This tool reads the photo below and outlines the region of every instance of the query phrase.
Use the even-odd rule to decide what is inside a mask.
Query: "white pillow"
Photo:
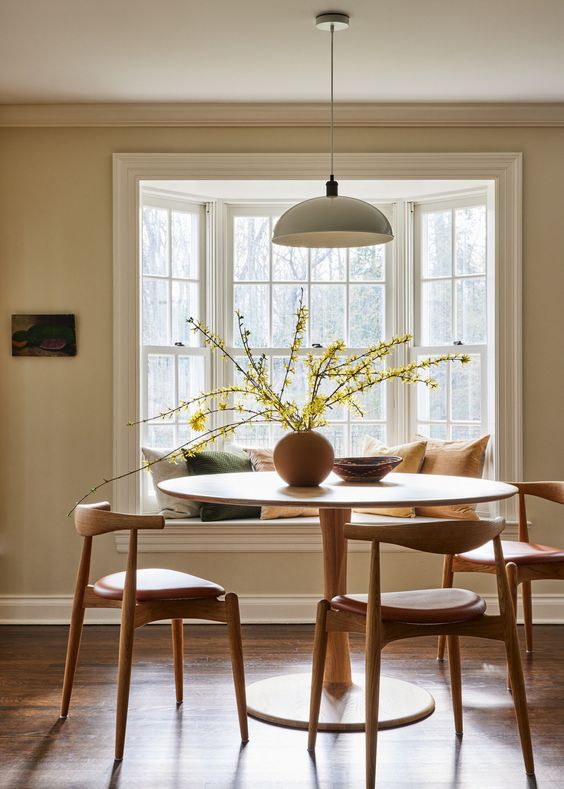
[[[183,460],[179,460],[175,463],[166,459],[159,462],[154,462],[171,452],[166,449],[155,449],[143,447],[142,452],[145,460],[152,464],[149,468],[156,495],[157,503],[160,509],[160,514],[167,518],[186,518],[199,517],[200,503],[186,499],[171,496],[162,492],[158,487],[158,483],[166,480],[185,476],[189,476],[187,465]]]

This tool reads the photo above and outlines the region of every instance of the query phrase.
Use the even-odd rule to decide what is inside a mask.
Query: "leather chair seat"
[[[173,570],[152,568],[137,570],[137,584],[136,597],[137,601],[214,598],[224,594],[225,590],[220,586],[214,583],[192,575]],[[126,572],[119,572],[99,578],[93,586],[94,593],[103,598],[121,600],[123,596]]]
[[[505,561],[515,563],[516,565],[525,564],[556,562],[564,562],[564,550],[548,546],[516,541],[502,541],[502,547]],[[483,565],[494,565],[495,562],[492,543],[487,543],[479,548],[459,555],[463,559]]]
[[[486,604],[483,598],[468,590],[453,588],[455,589],[431,589],[386,593],[381,593],[382,621],[391,621],[409,624],[441,624],[470,621],[479,617],[486,612]],[[344,595],[335,597],[331,601],[332,607],[338,610],[366,616],[368,595]]]

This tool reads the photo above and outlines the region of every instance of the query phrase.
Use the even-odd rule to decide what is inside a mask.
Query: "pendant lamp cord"
[[[330,30],[331,36],[331,53],[330,57],[331,63],[330,93],[331,111],[331,154],[330,179],[334,181],[334,24],[331,24]]]

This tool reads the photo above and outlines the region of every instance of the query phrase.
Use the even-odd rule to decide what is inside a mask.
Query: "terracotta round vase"
[[[307,487],[317,486],[322,483],[331,471],[334,463],[334,452],[331,443],[322,435],[313,431],[305,431],[301,432],[291,432],[278,441],[274,448],[273,455],[273,460],[276,471],[283,480],[292,486]]]

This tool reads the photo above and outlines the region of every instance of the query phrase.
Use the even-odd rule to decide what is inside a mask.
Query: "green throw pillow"
[[[219,451],[202,451],[193,456],[185,455],[189,475],[217,474],[243,472],[252,472],[253,468],[248,454],[244,452],[238,453]],[[214,521],[253,518],[260,518],[261,508],[257,507],[207,503],[201,502],[200,507],[200,517],[202,521]]]

